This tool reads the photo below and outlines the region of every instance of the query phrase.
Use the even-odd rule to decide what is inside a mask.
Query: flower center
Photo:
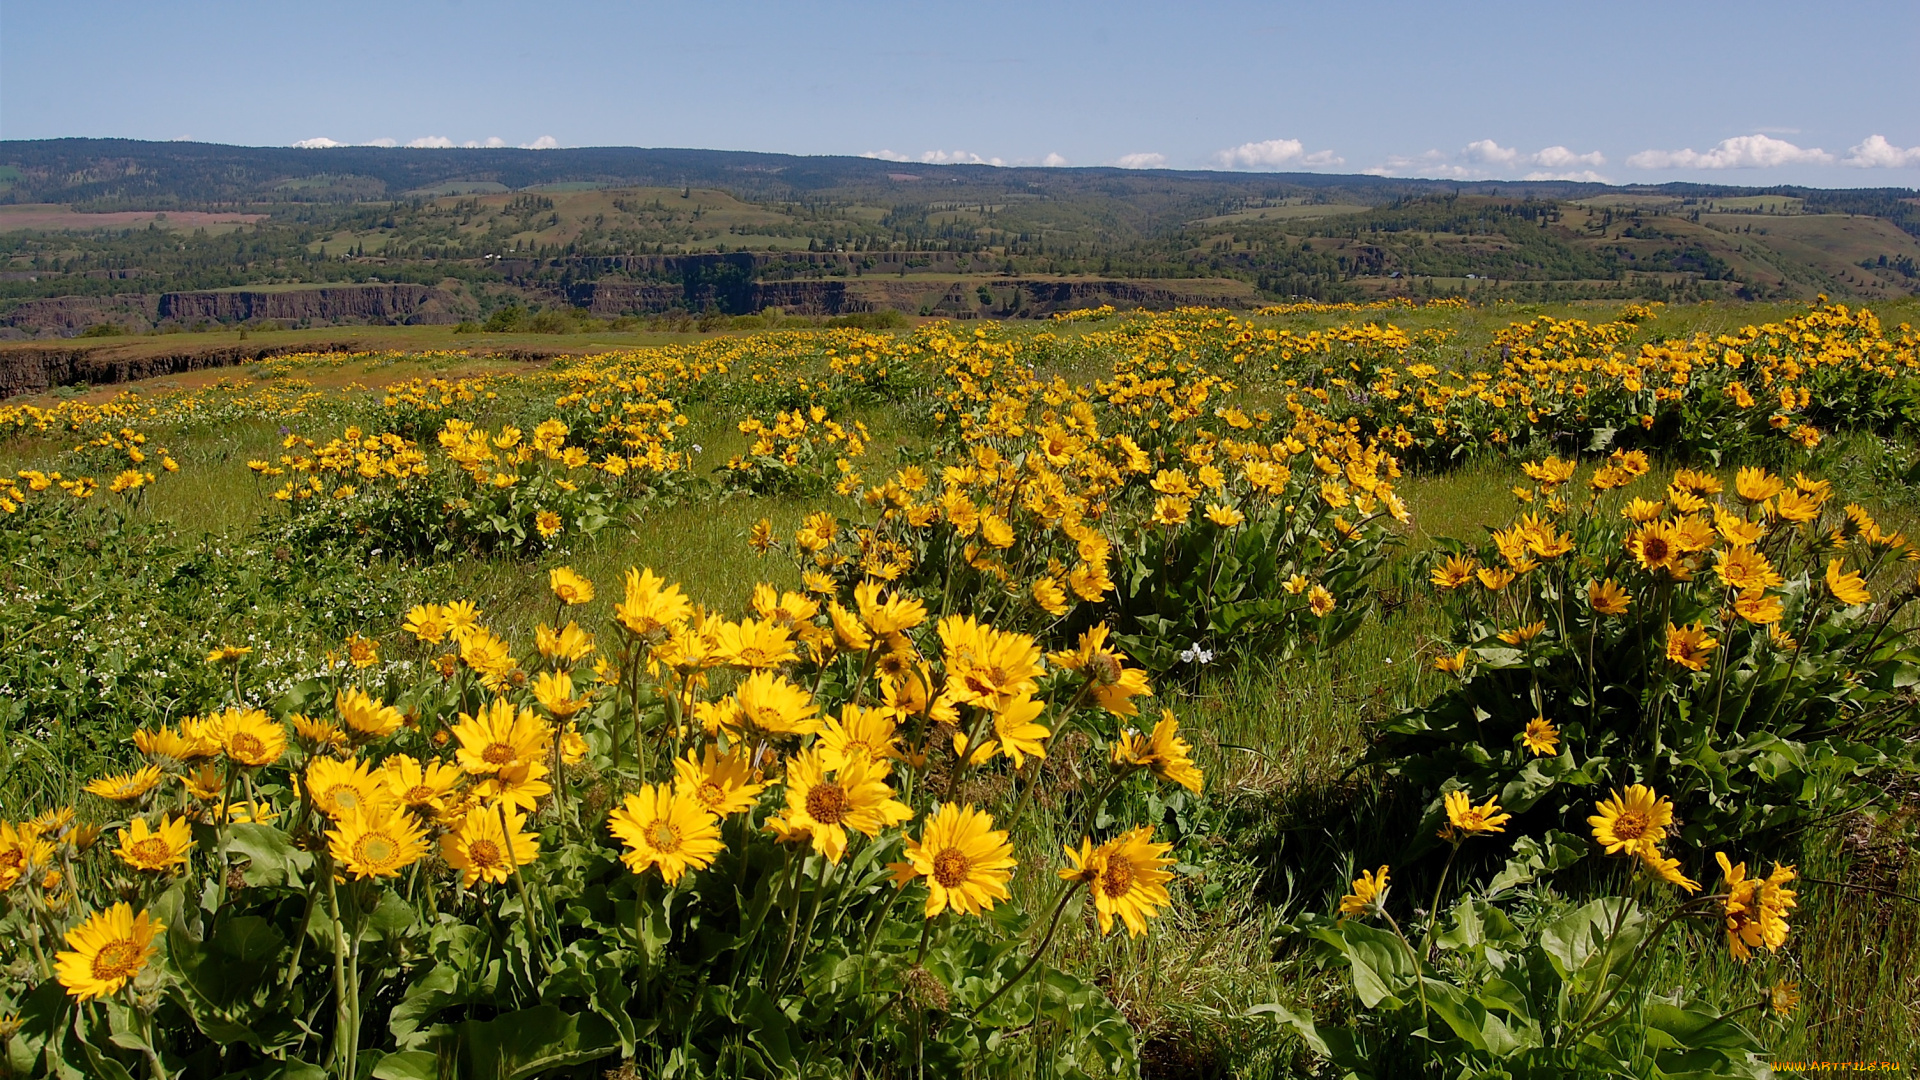
[[[710,809],[719,805],[726,798],[726,789],[716,781],[709,780],[702,783],[695,792],[697,800]]]
[[[1650,563],[1656,563],[1664,562],[1670,554],[1670,548],[1664,538],[1652,536],[1644,539],[1642,549],[1645,560]]]
[[[491,765],[503,765],[514,760],[515,755],[512,747],[506,744],[496,742],[487,746],[482,754],[482,760]]]
[[[955,888],[967,879],[971,864],[970,859],[960,850],[949,848],[939,852],[933,860],[933,879],[944,888]]]
[[[430,802],[437,797],[438,792],[434,787],[423,784],[410,787],[403,798],[410,804],[422,804]]]
[[[362,801],[357,791],[352,788],[342,785],[329,790],[324,800],[340,812],[350,811],[358,808],[362,805]]]
[[[355,860],[363,865],[374,866],[384,866],[393,861],[397,854],[397,846],[392,839],[380,834],[369,834],[361,838],[354,846]]]
[[[136,973],[142,964],[143,949],[132,940],[121,939],[109,942],[95,955],[92,966],[92,973],[95,978],[104,981],[125,979]]]
[[[244,760],[262,755],[265,749],[262,740],[252,733],[243,732],[232,735],[230,739],[229,752],[233,756]]]
[[[657,852],[670,854],[677,851],[681,845],[680,831],[666,819],[657,819],[644,830],[649,843]]]
[[[836,782],[829,781],[816,785],[809,790],[806,800],[807,814],[823,825],[835,825],[841,823],[846,816],[850,804],[844,789]]]
[[[1614,832],[1617,837],[1631,840],[1640,839],[1648,833],[1649,821],[1645,815],[1637,811],[1626,811],[1618,817],[1614,825]]]
[[[129,853],[136,864],[148,866],[159,866],[170,860],[172,853],[171,847],[165,840],[158,837],[150,837],[139,841],[131,846]]]
[[[490,840],[481,839],[470,842],[467,849],[468,860],[476,867],[487,869],[501,865],[502,859],[499,847]]]
[[[1108,861],[1099,879],[1100,890],[1109,898],[1117,898],[1123,896],[1131,890],[1134,879],[1134,869],[1127,859],[1113,859]]]

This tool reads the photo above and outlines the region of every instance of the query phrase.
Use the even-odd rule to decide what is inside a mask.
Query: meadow
[[[532,364],[477,359],[449,347],[281,356],[193,380],[0,405],[0,889],[0,1068],[21,1076],[1621,1076],[1767,1076],[1776,1061],[1914,1061],[1920,1042],[1915,619],[1920,342],[1912,305],[1474,307],[1455,302],[1077,313],[1038,325],[933,322],[900,332],[818,329],[663,339]]]

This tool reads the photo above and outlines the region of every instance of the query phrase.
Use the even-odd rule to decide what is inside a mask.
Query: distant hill
[[[1619,186],[1557,181],[1460,182],[1345,175],[910,164],[863,158],[617,147],[544,150],[344,147],[319,150],[123,140],[0,141],[0,313],[17,334],[76,333],[94,310],[137,324],[130,312],[245,309],[160,301],[168,292],[410,282],[460,295],[459,308],[483,316],[503,306],[746,312],[741,305],[784,300],[789,305],[864,304],[956,317],[1044,313],[1054,305],[1133,297],[1357,298],[1387,294],[1587,298],[1893,297],[1920,291],[1920,192],[1700,185]],[[980,274],[1035,284],[972,306]],[[891,276],[891,287],[826,288],[830,281]],[[1124,289],[1117,283],[1190,278],[1180,289]],[[331,310],[316,300],[286,310]],[[26,303],[92,297],[99,303]]]

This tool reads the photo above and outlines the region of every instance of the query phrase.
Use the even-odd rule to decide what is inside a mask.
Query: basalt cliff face
[[[201,346],[169,352],[108,344],[66,345],[28,344],[0,348],[0,400],[20,394],[43,392],[58,386],[112,384],[228,366],[293,352],[353,351],[358,345],[353,341],[266,345]]]
[[[94,325],[113,324],[128,332],[143,332],[166,325],[191,326],[200,323],[237,323],[263,320],[295,325],[332,325],[377,323],[450,324],[478,315],[478,306],[463,292],[414,284],[367,284],[285,289],[193,291],[94,297],[63,297],[26,301],[16,306],[0,322],[18,332],[15,336],[69,336]]]
[[[159,320],[189,323],[196,321],[239,322],[260,319],[311,323],[393,321],[412,323],[456,323],[464,313],[459,299],[450,292],[418,284],[384,284],[321,287],[285,290],[180,292],[161,294],[157,305]]]
[[[774,306],[791,315],[836,315],[875,310],[873,304],[856,296],[844,280],[751,282],[730,290],[711,284],[682,285],[616,280],[574,283],[565,290],[568,302],[600,318],[688,309],[699,311],[715,308],[735,314],[754,313]]]
[[[610,278],[574,283],[565,288],[565,300],[601,319],[684,309],[699,311],[715,308],[730,314],[750,314],[773,306],[790,315],[831,316],[891,309],[905,313],[958,318],[1036,316],[1109,304],[1123,308],[1169,309],[1190,304],[1238,308],[1256,305],[1260,298],[1250,285],[1222,280],[1181,281],[1162,284],[1128,280],[1011,278],[971,279],[960,281],[874,274],[865,276],[740,282],[734,285],[694,282],[678,284]]]

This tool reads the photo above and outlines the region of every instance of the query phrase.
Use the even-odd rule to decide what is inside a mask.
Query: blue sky
[[[318,138],[342,143],[668,146],[1035,164],[1104,164],[1486,178],[1561,176],[1628,182],[1804,183],[1825,186],[1920,186],[1920,109],[1911,84],[1920,48],[1920,3],[1910,0],[1611,3],[1035,3],[793,2],[787,3],[417,0],[287,3],[280,0],[7,0],[0,8],[0,139],[106,135],[280,146]]]

